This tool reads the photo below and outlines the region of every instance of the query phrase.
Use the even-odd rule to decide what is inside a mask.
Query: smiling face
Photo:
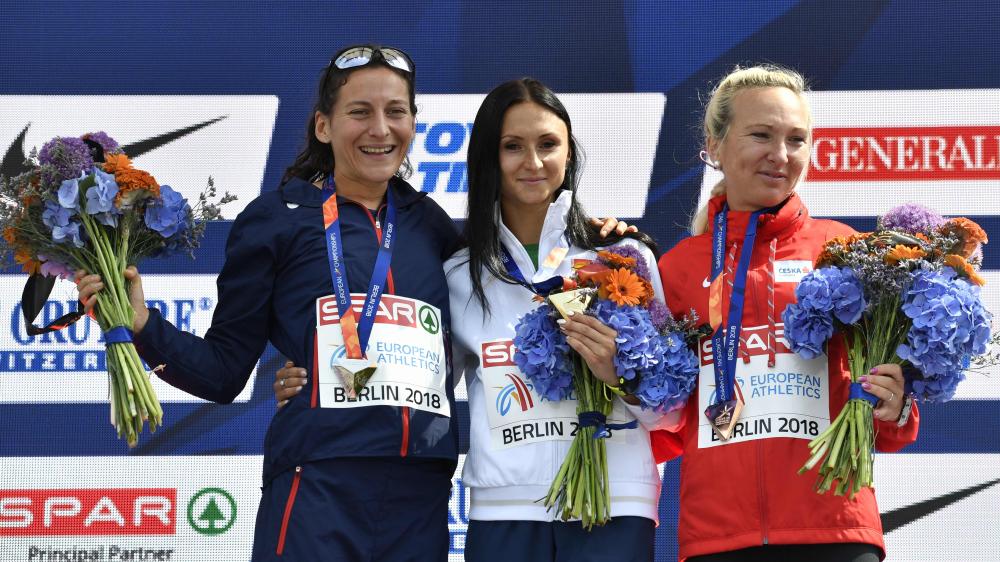
[[[400,168],[415,133],[415,120],[409,104],[407,81],[400,75],[385,67],[376,66],[358,70],[350,74],[345,84],[339,89],[336,102],[328,115],[317,112],[315,134],[320,141],[331,145],[335,161],[334,174],[338,192],[350,192],[358,189],[371,190],[384,190],[388,181]]]
[[[504,116],[499,147],[499,159],[501,171],[501,203],[506,212],[515,212],[519,209],[524,210],[546,208],[553,200],[556,192],[564,182],[567,163],[570,156],[568,128],[564,122],[553,112],[535,103],[523,102],[510,107]]]
[[[789,196],[801,178],[808,164],[810,155],[809,110],[803,99],[791,90],[781,87],[747,89],[735,94],[732,103],[732,120],[724,140],[709,139],[709,152],[719,164],[725,176],[727,202],[732,210],[752,211],[777,205]]]

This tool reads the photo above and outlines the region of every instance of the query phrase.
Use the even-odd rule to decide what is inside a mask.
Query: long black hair
[[[389,64],[381,53],[382,46],[370,44],[348,46],[338,51],[332,58],[319,81],[317,98],[307,124],[305,145],[293,162],[286,170],[281,181],[282,186],[293,178],[299,178],[309,181],[332,175],[335,167],[334,157],[330,144],[320,141],[315,134],[315,116],[317,112],[329,115],[338,98],[339,91],[346,83],[350,75],[358,70],[377,66],[387,68],[399,75],[406,81],[411,114],[416,115],[415,90],[415,68],[407,55],[412,72],[406,72]],[[372,60],[366,64],[345,69],[338,68],[333,62],[348,50],[365,47],[373,49]],[[396,175],[406,179],[413,171],[407,156]],[[393,47],[397,51],[402,51]]]
[[[567,127],[570,158],[567,163],[565,178],[559,189],[574,193],[567,217],[566,235],[572,244],[581,248],[591,250],[620,241],[624,237],[613,233],[604,239],[600,235],[600,227],[593,225],[576,198],[576,190],[581,170],[582,153],[573,135],[570,118],[564,106],[552,91],[538,80],[526,77],[503,83],[492,90],[484,100],[476,116],[471,133],[467,157],[468,183],[468,208],[464,234],[469,250],[469,266],[474,296],[486,312],[490,314],[490,306],[483,288],[482,271],[483,266],[493,276],[507,283],[518,283],[506,271],[501,258],[500,224],[502,220],[500,202],[502,177],[499,159],[500,140],[504,117],[511,106],[527,102],[534,103],[550,111],[562,120]],[[626,233],[627,237],[634,238],[647,245],[655,252],[655,244],[649,236],[641,233]]]

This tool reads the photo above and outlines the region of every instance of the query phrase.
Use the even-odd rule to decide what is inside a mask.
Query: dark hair
[[[399,75],[406,81],[411,112],[415,115],[417,110],[415,100],[415,68],[410,61],[413,72],[406,72],[387,63],[380,50],[381,46],[370,44],[348,46],[338,51],[324,70],[319,82],[317,98],[307,124],[305,145],[293,162],[286,170],[281,181],[282,185],[295,177],[310,181],[333,174],[335,163],[330,144],[321,142],[315,135],[315,116],[318,111],[325,115],[330,113],[338,98],[339,91],[346,83],[350,75],[356,71],[377,66],[387,68]],[[346,69],[339,69],[333,63],[339,56],[349,50],[360,47],[367,47],[373,49],[372,60],[366,64]],[[396,176],[406,178],[413,172],[407,156]]]
[[[613,233],[604,239],[600,235],[600,228],[591,224],[575,195],[581,169],[582,153],[573,135],[570,118],[564,106],[552,91],[539,81],[526,77],[503,83],[492,90],[485,98],[476,116],[471,133],[467,157],[468,183],[468,209],[464,232],[469,251],[469,267],[474,295],[488,315],[490,307],[483,288],[482,273],[483,266],[493,276],[507,283],[518,283],[507,273],[502,261],[499,228],[501,217],[500,201],[502,177],[499,159],[500,141],[504,117],[508,109],[517,104],[527,102],[534,103],[550,111],[562,120],[567,127],[570,158],[567,163],[564,183],[558,188],[574,194],[567,218],[567,236],[572,245],[591,250],[617,242],[624,237]],[[628,237],[638,239],[655,251],[655,244],[649,236],[639,233],[626,233]]]

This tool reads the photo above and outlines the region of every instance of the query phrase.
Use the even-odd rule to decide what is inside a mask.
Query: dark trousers
[[[641,517],[615,517],[606,525],[586,531],[579,522],[497,521],[470,520],[466,537],[465,558],[466,562],[652,562],[654,553],[654,521]]]
[[[835,544],[776,545],[768,545],[708,555],[689,557],[686,562],[880,562],[881,549],[875,545],[856,543],[837,543]]]
[[[303,465],[292,502],[295,471],[289,471],[278,476],[265,487],[257,516],[252,561],[271,561],[420,562],[447,561],[450,539],[448,524],[448,504],[453,468],[452,462],[391,458],[345,458],[319,461]]]

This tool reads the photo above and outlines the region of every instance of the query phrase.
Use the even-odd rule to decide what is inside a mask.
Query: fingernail
[[[556,320],[556,323],[561,326],[565,324],[566,324],[567,320],[561,318]]]
[[[863,383],[867,381],[867,376],[861,375],[863,376],[858,377],[858,382],[859,382]]]
[[[573,316],[575,313],[576,312],[571,310],[567,312],[567,316]]]
[[[877,368],[873,367],[869,372],[871,374],[875,374],[877,372]]]
[[[871,388],[871,384],[867,382],[866,382],[862,384],[862,387],[866,390],[872,389]]]
[[[295,392],[296,394],[300,392],[301,391],[303,387],[301,386],[297,386],[299,387],[295,387]]]

